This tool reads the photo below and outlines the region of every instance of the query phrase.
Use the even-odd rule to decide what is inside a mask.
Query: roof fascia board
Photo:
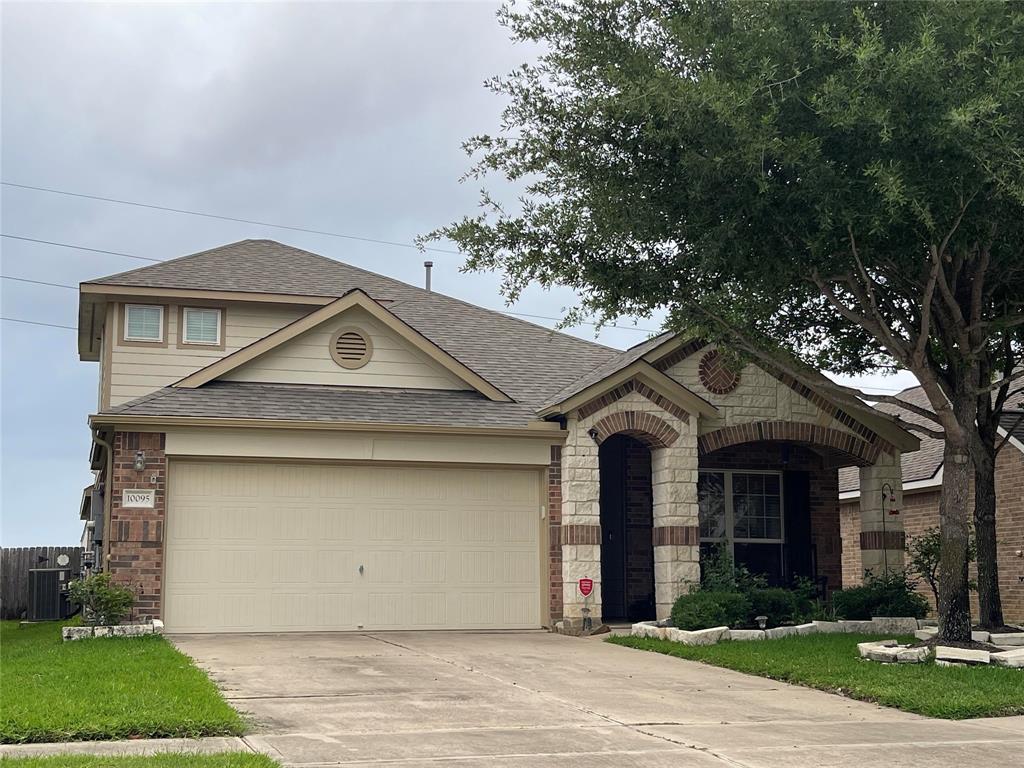
[[[1024,443],[1008,433],[1004,428],[998,426],[997,433],[999,436],[1007,439],[1008,444],[1012,445],[1019,451],[1024,453]]]
[[[382,307],[361,290],[355,289],[339,299],[319,308],[261,339],[175,382],[170,386],[185,388],[197,388],[229,372],[292,339],[310,329],[357,306],[365,310],[391,330],[471,387],[495,402],[512,402],[510,397]]]
[[[150,287],[89,283],[80,283],[81,294],[93,294],[111,296],[147,297],[243,301],[263,303],[276,303],[299,304],[313,306],[323,306],[337,300],[338,296],[318,296],[299,294],[285,294],[258,292]]]
[[[714,416],[719,412],[713,405],[670,377],[662,373],[641,358],[561,402],[548,407],[541,412],[541,416],[551,416],[572,411],[633,378],[639,378],[657,392],[678,405],[688,412],[708,416]]]
[[[554,422],[540,421],[529,422],[525,427],[464,427],[391,423],[353,422],[327,422],[294,420],[167,416],[136,416],[125,414],[91,414],[88,423],[94,428],[102,426],[118,430],[123,427],[127,430],[142,430],[146,427],[175,427],[246,428],[343,431],[472,435],[484,435],[561,440],[569,433]]]

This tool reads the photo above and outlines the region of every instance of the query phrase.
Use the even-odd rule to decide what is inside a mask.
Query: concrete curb
[[[126,756],[149,755],[166,752],[200,754],[208,754],[237,751],[246,752],[253,751],[241,737],[206,737],[195,739],[178,738],[158,739],[145,739],[118,741],[89,741],[0,745],[0,757],[28,757],[70,754],[106,756]]]

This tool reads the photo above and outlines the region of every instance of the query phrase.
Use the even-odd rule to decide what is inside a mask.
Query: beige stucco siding
[[[700,430],[702,434],[733,425],[762,421],[789,421],[815,424],[849,433],[851,430],[818,408],[791,388],[754,364],[748,364],[741,372],[738,386],[732,392],[722,395],[711,392],[701,383],[699,373],[700,362],[704,355],[714,347],[708,346],[664,371],[668,375],[715,405],[719,410],[718,415],[701,417]]]
[[[361,309],[355,308],[328,321],[229,373],[222,379],[233,381],[406,388],[467,390],[470,386],[428,358]],[[343,368],[334,362],[329,353],[332,337],[339,329],[355,327],[368,335],[372,344],[372,357],[365,366],[353,370]]]
[[[247,346],[306,314],[309,310],[301,306],[269,305],[246,303],[233,303],[225,306],[224,350],[198,347],[178,348],[178,306],[170,305],[165,312],[167,346],[150,346],[128,345],[121,342],[122,332],[119,326],[119,311],[113,311],[113,332],[104,336],[113,338],[110,360],[110,405],[116,405],[141,396],[172,383],[243,347]]]

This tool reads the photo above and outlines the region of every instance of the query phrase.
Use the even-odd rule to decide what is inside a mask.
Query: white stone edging
[[[646,621],[632,624],[630,634],[634,637],[666,640],[686,645],[713,645],[723,641],[754,641],[820,633],[913,634],[919,639],[927,640],[937,635],[937,628],[910,617],[875,617],[868,621],[813,621],[802,625],[777,627],[772,629],[731,629],[725,626],[689,631],[667,626],[667,621]],[[1024,632],[993,636],[1011,647],[1000,652],[994,652],[938,646],[933,649],[927,646],[913,647],[897,644],[895,639],[871,641],[857,644],[861,658],[887,663],[922,663],[935,655],[936,663],[945,666],[971,664],[992,664],[1013,668],[1024,668]],[[978,642],[988,642],[990,637],[988,632],[972,632],[973,639]]]
[[[70,626],[62,628],[62,636],[64,641],[74,641],[86,639],[109,637],[134,637],[155,634],[163,634],[164,628],[163,621],[154,618],[151,623],[141,624],[82,626]]]

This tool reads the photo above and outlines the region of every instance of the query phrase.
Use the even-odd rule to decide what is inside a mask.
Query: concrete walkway
[[[943,768],[953,765],[1016,765],[1024,751],[1024,717],[957,722],[933,720],[831,695],[651,653],[539,632],[503,633],[425,632],[421,633],[177,636],[172,640],[212,674],[234,706],[253,717],[253,734],[223,747],[263,751],[290,766],[365,765],[384,764],[408,768],[444,765],[573,768],[629,765],[752,768],[793,768],[827,766]]]

